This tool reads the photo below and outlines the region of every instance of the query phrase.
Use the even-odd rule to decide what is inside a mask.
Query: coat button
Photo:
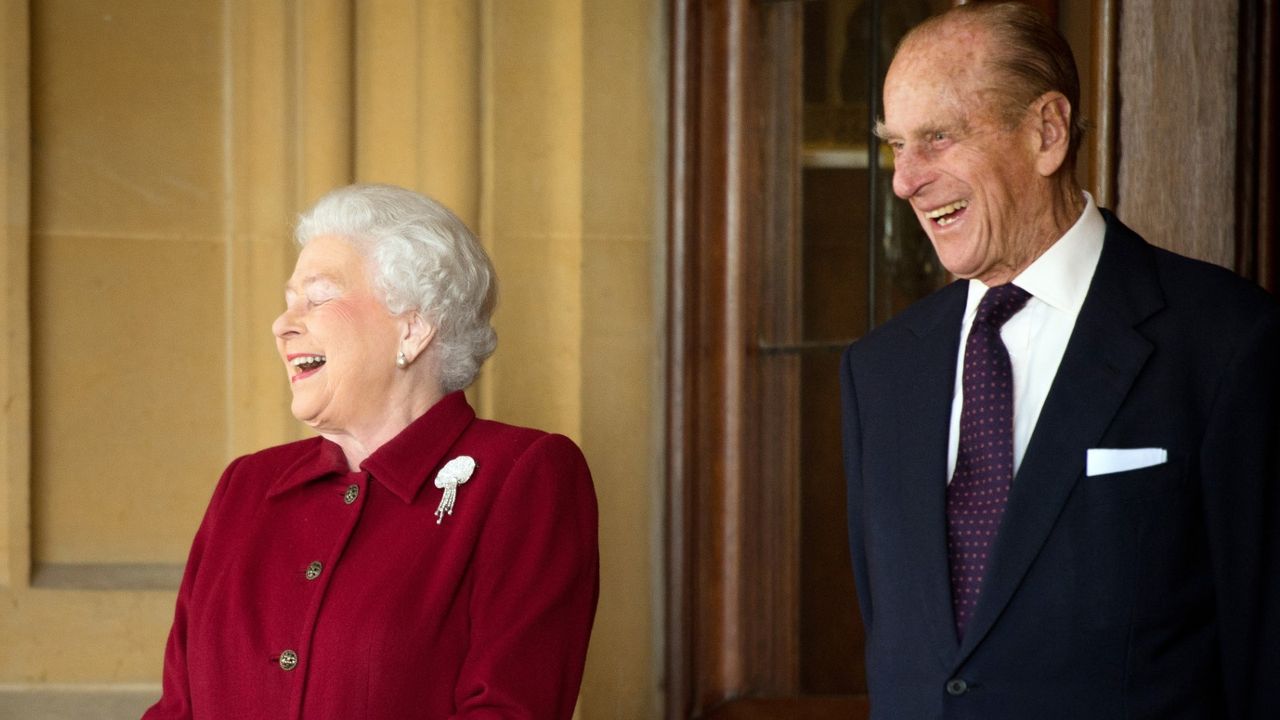
[[[280,668],[285,671],[291,671],[297,666],[298,660],[297,654],[291,650],[284,650],[281,654],[278,661]]]
[[[354,484],[348,486],[343,497],[344,503],[349,505],[355,502],[359,493],[359,486]]]
[[[954,678],[947,682],[945,687],[947,694],[954,696],[959,696],[963,695],[968,691],[969,687],[965,680],[958,678]]]
[[[305,570],[305,576],[307,580],[315,580],[321,575],[323,568],[323,564],[318,560],[310,563]]]

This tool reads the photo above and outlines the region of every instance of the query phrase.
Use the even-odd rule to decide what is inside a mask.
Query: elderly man
[[[867,642],[867,670],[873,718],[907,719],[1280,718],[1280,309],[1273,297],[1224,270],[1150,246],[1080,189],[1072,175],[1080,140],[1078,77],[1069,47],[1041,14],[1017,3],[959,6],[916,27],[902,42],[886,77],[880,135],[895,152],[894,192],[910,203],[946,268],[960,279],[850,346],[842,363],[842,379],[850,544]]]

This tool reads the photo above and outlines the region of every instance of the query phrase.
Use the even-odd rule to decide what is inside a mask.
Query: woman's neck
[[[437,389],[430,389],[409,394],[400,402],[392,404],[385,413],[363,426],[338,430],[320,430],[318,434],[340,446],[351,472],[357,470],[367,457],[399,434],[414,421],[423,415],[443,397],[444,393]]]

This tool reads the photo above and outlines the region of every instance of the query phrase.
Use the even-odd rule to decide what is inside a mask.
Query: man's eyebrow
[[[889,131],[882,120],[877,119],[875,123],[872,132],[878,138],[883,141],[888,141],[894,138],[894,134]]]
[[[941,125],[932,124],[920,127],[915,133],[916,138],[926,139],[931,137],[938,133],[949,134],[953,132],[953,128],[945,127]]]

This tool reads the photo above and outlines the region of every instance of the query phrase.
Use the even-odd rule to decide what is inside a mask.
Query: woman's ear
[[[405,323],[401,341],[400,352],[404,353],[408,362],[411,363],[425,352],[434,338],[436,329],[434,324],[428,322],[421,312],[414,310],[406,313],[404,317]]]
[[[1036,159],[1036,170],[1044,177],[1052,176],[1063,166],[1069,149],[1071,120],[1073,109],[1065,96],[1056,91],[1050,91],[1041,96],[1035,103],[1037,129],[1040,141]]]

